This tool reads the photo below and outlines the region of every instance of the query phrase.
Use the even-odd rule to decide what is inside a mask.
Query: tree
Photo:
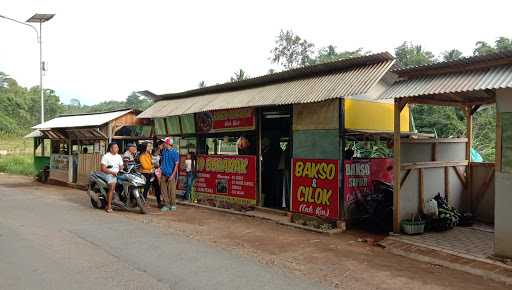
[[[499,37],[495,42],[495,47],[496,51],[500,52],[512,49],[512,39],[506,38],[508,37]]]
[[[424,50],[421,45],[416,45],[410,42],[404,42],[399,46],[395,50],[395,54],[398,64],[403,68],[407,67],[418,66],[422,65],[431,64],[436,61],[434,54],[432,52]]]
[[[459,59],[463,57],[463,53],[460,50],[456,49],[453,49],[449,50],[443,51],[441,55],[443,60],[446,61],[450,61]]]
[[[230,82],[237,82],[243,80],[250,78],[249,77],[246,72],[242,69],[239,69],[238,71],[233,74],[235,75],[230,78]]]
[[[148,106],[151,106],[152,102],[152,101],[145,97],[143,97],[135,92],[132,92],[126,99],[124,107],[132,108],[140,110],[144,110],[150,107]]]
[[[76,99],[77,98],[73,98],[71,99],[70,100],[69,104],[70,106],[79,107],[77,108],[81,107],[81,103],[80,100]]]
[[[488,43],[484,41],[477,41],[475,45],[475,48],[473,52],[474,55],[483,55],[496,52],[496,49]]]
[[[314,60],[314,63],[323,63],[330,62],[342,59],[357,57],[364,55],[363,50],[362,48],[352,51],[344,51],[338,52],[336,46],[332,45],[329,45],[320,49],[319,48],[317,55]]]
[[[206,87],[206,84],[204,80],[203,80],[199,82],[198,85],[199,88],[203,88]]]
[[[0,72],[0,89],[6,87],[8,83],[9,78],[10,79],[8,75],[2,72]]]
[[[282,65],[285,69],[289,69],[306,66],[311,63],[314,50],[314,44],[300,37],[290,30],[285,31],[281,30],[279,35],[276,39],[275,46],[271,51],[272,55],[271,60],[272,63],[276,63]]]

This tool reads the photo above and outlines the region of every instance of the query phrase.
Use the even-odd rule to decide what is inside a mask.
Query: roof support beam
[[[393,195],[393,230],[396,234],[400,232],[400,188],[402,179],[401,174],[400,146],[401,132],[400,115],[403,109],[408,103],[409,99],[403,98],[405,99],[394,99],[394,135],[393,139],[394,141],[393,146],[394,154],[393,152],[394,164],[393,168],[394,170]]]

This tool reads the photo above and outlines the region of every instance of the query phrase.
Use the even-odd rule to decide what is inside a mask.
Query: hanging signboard
[[[68,182],[69,170],[69,164],[71,156],[62,154],[51,154],[50,159],[50,178],[64,182]]]
[[[247,156],[243,155],[237,156],[209,155],[198,155],[197,160],[197,176],[194,183],[194,190],[200,194],[227,201],[247,205],[256,205],[256,156]]]
[[[292,179],[291,202],[291,210],[294,212],[307,215],[316,216],[332,220],[338,219],[339,209],[339,171],[338,160],[312,159],[306,159],[294,158],[292,161]]]
[[[352,218],[358,214],[353,207],[356,202],[365,203],[367,195],[373,191],[373,185],[374,181],[380,181],[388,183],[393,183],[393,159],[385,158],[378,158],[376,159],[362,159],[344,160],[344,207],[347,212],[346,214],[346,218]]]
[[[233,131],[240,131],[255,130],[255,110],[252,108],[245,108],[243,109],[235,109],[196,113],[196,125],[198,133],[209,133]]]

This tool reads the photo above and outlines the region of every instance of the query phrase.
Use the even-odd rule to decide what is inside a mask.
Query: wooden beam
[[[407,170],[401,180],[400,184],[401,188],[405,182],[410,174],[412,170],[413,169],[408,169],[410,170]]]
[[[437,143],[432,143],[431,150],[432,150],[431,155],[431,161],[437,161]]]
[[[422,138],[420,139],[406,139],[402,140],[402,143],[465,143],[467,142],[467,138]]]
[[[401,166],[401,170],[417,169],[422,168],[440,168],[444,167],[463,166],[468,166],[469,162],[466,160],[462,160],[464,161],[430,161],[424,162],[402,163]]]
[[[467,137],[468,141],[466,144],[466,158],[470,163],[471,161],[471,151],[473,143],[473,128],[472,123],[473,113],[471,112],[475,111],[476,112],[475,108],[476,106],[474,107],[466,107],[466,139]],[[467,196],[472,197],[471,190],[472,192],[471,183],[471,167],[467,165],[466,170],[466,185],[465,187]]]
[[[489,98],[478,100],[467,100],[462,102],[455,100],[450,100],[449,97],[436,100],[430,98],[433,96],[424,96],[422,97],[413,97],[408,100],[409,104],[422,104],[442,106],[449,106],[462,108],[466,105],[483,105],[492,104],[497,101],[493,98]]]
[[[471,108],[471,112],[470,113],[472,117],[478,110],[481,106],[482,105],[475,105]]]
[[[447,200],[448,202],[449,200],[450,187],[449,174],[449,167],[444,167],[444,186],[445,196]]]
[[[419,179],[418,184],[419,198],[419,202],[418,207],[419,205],[418,212],[422,215],[423,215],[424,201],[424,182],[423,169],[421,168],[419,169],[418,170],[418,177]]]
[[[459,180],[464,187],[465,189],[466,185],[466,180],[464,179],[463,172],[462,174],[456,166],[452,166],[452,167],[454,170]]]
[[[400,183],[401,171],[400,148],[400,144],[401,140],[400,135],[400,114],[404,106],[399,99],[395,99],[394,110],[394,141],[393,145],[394,157],[394,173],[393,196],[393,230],[396,234],[400,232]]]

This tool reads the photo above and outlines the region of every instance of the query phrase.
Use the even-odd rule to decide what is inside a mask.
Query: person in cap
[[[176,210],[176,184],[178,173],[179,159],[179,155],[177,151],[173,145],[173,141],[170,137],[164,138],[164,148],[161,154],[161,173],[160,182],[161,196],[163,200],[164,204],[160,211],[172,211]]]
[[[124,153],[122,157],[125,165],[126,166],[131,163],[134,163],[135,161],[135,155],[137,151],[137,149],[136,145],[132,143],[128,143],[126,152]]]

